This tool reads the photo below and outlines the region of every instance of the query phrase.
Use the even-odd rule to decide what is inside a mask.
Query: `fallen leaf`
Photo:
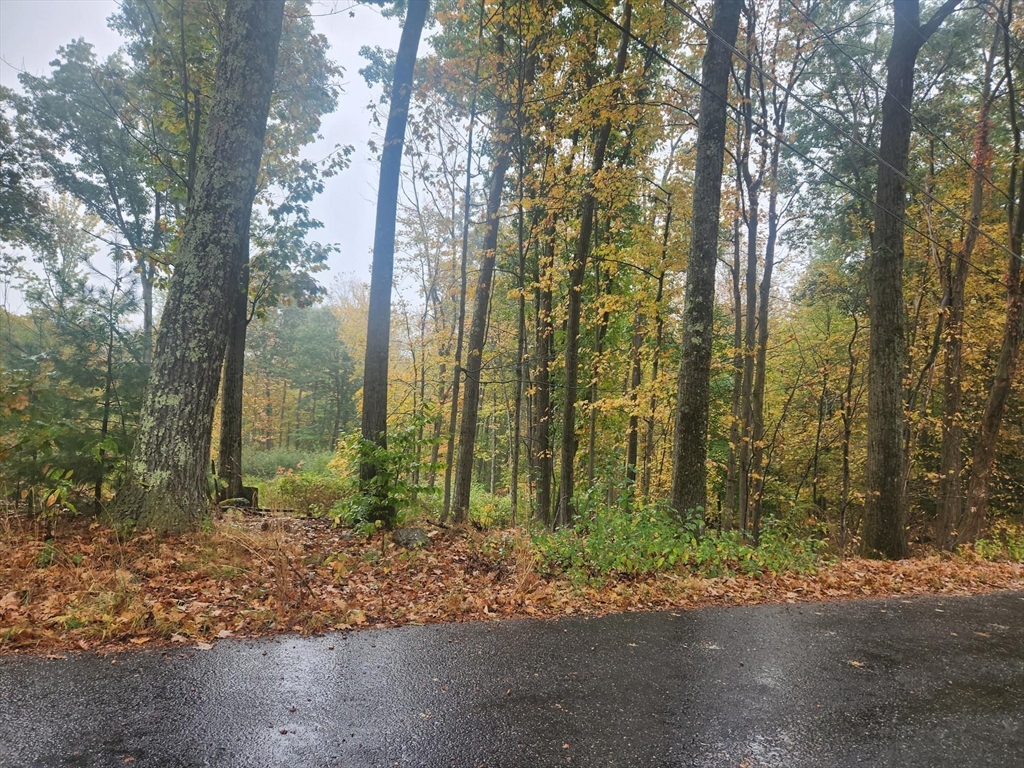
[[[212,644],[204,642],[198,642],[195,647],[200,650],[210,650],[214,647]]]

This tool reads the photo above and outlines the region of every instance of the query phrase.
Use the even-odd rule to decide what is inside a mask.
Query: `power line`
[[[961,216],[951,208],[912,181],[907,174],[894,167],[883,158],[878,153],[855,136],[849,134],[827,116],[817,111],[805,100],[791,92],[790,96],[794,101],[820,120],[827,124],[849,141],[853,142],[870,154],[873,158],[890,169],[905,183],[940,207],[967,227],[975,229],[978,235],[988,240],[996,247],[1011,257],[1024,261],[1024,256],[1014,253],[1007,247],[976,225]],[[729,49],[735,55],[768,80],[777,86],[783,86],[776,78],[754,62],[751,58],[726,41],[712,29],[679,5],[675,0],[666,0],[666,3],[690,20],[709,35],[715,38]],[[763,128],[766,136],[771,134]],[[885,213],[896,218],[892,213]],[[778,136],[779,142],[784,141]]]
[[[898,216],[875,201],[802,152],[780,135],[775,134],[775,138],[795,155],[814,167],[840,186],[856,197],[865,201],[878,210],[901,222],[904,226],[922,237],[943,252],[960,258],[959,254],[911,224],[904,216]],[[699,81],[647,42],[630,32],[629,39],[647,50],[693,85],[719,99],[740,118],[745,118],[733,104],[710,91]],[[622,27],[612,18],[586,0],[575,0],[585,6],[608,23],[623,32]],[[993,282],[1009,289],[1004,281],[987,270],[965,259],[969,267],[975,270]],[[770,131],[755,119],[751,118],[751,124],[765,135],[772,135]],[[673,5],[672,0],[666,0]]]

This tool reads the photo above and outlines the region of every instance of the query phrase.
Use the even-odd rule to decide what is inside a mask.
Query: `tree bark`
[[[1008,36],[1004,35],[1003,48],[1013,144],[1010,178],[1008,186],[1007,226],[1009,258],[1007,273],[1007,308],[1002,341],[994,377],[978,431],[967,488],[966,508],[957,532],[955,544],[973,541],[979,535],[987,510],[989,486],[1003,413],[1012,387],[1024,331],[1024,276],[1022,248],[1024,241],[1024,169],[1021,162],[1021,125]],[[1000,16],[1009,28],[1009,19],[1000,10]]]
[[[218,500],[242,497],[242,416],[245,349],[248,321],[249,249],[247,236],[243,245],[242,268],[238,287],[233,299],[222,383],[220,431],[218,455]]]
[[[369,302],[363,388],[362,439],[383,448],[387,447],[387,412],[388,368],[390,343],[391,297],[393,277],[397,204],[406,127],[413,84],[413,74],[419,42],[429,6],[428,0],[410,0],[397,54],[390,104],[380,168]],[[377,499],[370,516],[389,524],[393,522],[395,511],[384,499]],[[377,467],[373,462],[363,461],[360,466],[360,479],[364,493],[370,494],[371,484],[377,473]]]
[[[544,237],[544,251],[538,266],[537,295],[535,396],[535,463],[537,467],[537,516],[546,526],[552,523],[553,456],[551,442],[551,428],[552,414],[550,384],[550,371],[554,333],[552,318],[552,285],[554,281],[555,227],[554,215],[549,212]]]
[[[949,311],[946,327],[944,370],[944,404],[940,458],[940,483],[937,546],[947,550],[953,543],[954,528],[962,517],[964,508],[962,469],[962,426],[961,422],[963,321],[968,268],[977,240],[984,199],[983,177],[988,174],[990,149],[989,144],[992,76],[1002,29],[997,28],[986,63],[978,119],[975,132],[970,223],[960,248],[945,271]]]
[[[960,1],[949,0],[935,12],[927,24],[919,24],[920,0],[893,0],[895,23],[887,65],[887,80],[883,108],[869,277],[870,343],[868,365],[868,389],[866,487],[861,555],[902,560],[908,553],[906,537],[906,507],[902,486],[904,423],[903,398],[906,349],[903,297],[904,221],[906,206],[906,177],[912,128],[911,115],[914,73],[919,49]]]
[[[284,0],[228,0],[224,19],[222,45],[218,58],[216,84],[180,250],[158,332],[149,382],[125,484],[115,504],[114,515],[118,520],[163,531],[181,531],[198,527],[207,512],[207,479],[214,408],[226,343],[228,316],[239,276],[238,252],[246,236],[261,158],[283,20]]]
[[[680,520],[692,509],[702,517],[707,505],[707,434],[709,415],[709,384],[714,312],[715,278],[718,250],[719,222],[728,89],[732,51],[736,38],[742,0],[716,0],[713,9],[714,18],[702,64],[702,92],[699,111],[689,262],[686,277],[686,294],[682,324],[682,344],[680,370],[678,379],[672,463],[672,485],[670,505]]]
[[[739,450],[740,439],[742,379],[743,373],[743,318],[740,282],[741,253],[740,244],[740,220],[738,216],[733,221],[733,247],[734,251],[731,275],[734,314],[733,341],[733,379],[729,451],[724,509],[722,515],[722,530],[730,530],[735,519],[739,525],[740,519],[737,514]]]
[[[474,311],[468,339],[462,414],[459,430],[458,456],[455,468],[455,486],[452,504],[453,516],[456,523],[463,523],[468,519],[472,474],[472,464],[478,423],[481,386],[482,356],[485,341],[500,221],[498,216],[505,178],[510,162],[510,140],[509,109],[506,101],[499,100],[495,122],[497,150],[488,192],[483,252],[475,297]],[[499,56],[503,55],[503,45],[499,37]]]
[[[587,189],[583,198],[579,232],[575,254],[569,272],[569,287],[565,350],[565,390],[563,410],[560,478],[558,501],[553,522],[554,527],[569,525],[574,515],[573,497],[575,486],[575,455],[576,451],[575,410],[579,371],[579,343],[582,291],[596,208],[594,184],[596,174],[603,168],[605,155],[611,132],[611,119],[606,119],[597,137]],[[613,76],[619,79],[625,70],[629,44],[633,5],[627,0],[623,7],[622,31]]]

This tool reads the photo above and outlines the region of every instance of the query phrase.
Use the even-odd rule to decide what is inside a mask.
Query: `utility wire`
[[[802,152],[780,135],[775,135],[775,139],[797,156],[820,171],[838,185],[856,197],[865,201],[881,212],[898,220],[908,229],[914,232],[947,254],[961,258],[959,254],[910,223],[905,216],[901,217],[890,211]],[[710,91],[699,81],[654,47],[630,31],[629,36],[632,41],[651,53],[693,85],[719,99],[740,118],[745,118],[733,104]],[[586,0],[575,0],[580,4],[587,7],[607,23],[622,31],[622,27],[612,18]],[[991,281],[1009,290],[1009,286],[999,277],[991,272],[965,259],[968,266],[983,275]],[[751,124],[765,136],[774,135],[756,119],[751,118]],[[672,0],[665,0],[671,5],[676,5]],[[1024,258],[1011,253],[1015,258]],[[1009,254],[1009,250],[999,244]]]

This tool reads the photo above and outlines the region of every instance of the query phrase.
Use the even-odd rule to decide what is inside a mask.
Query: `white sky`
[[[315,0],[311,8],[318,30],[327,36],[331,46],[331,57],[345,69],[344,91],[336,111],[324,119],[321,131],[325,140],[307,151],[310,158],[324,157],[337,144],[352,144],[355,148],[351,167],[327,182],[325,192],[312,204],[313,214],[326,225],[313,236],[322,242],[338,244],[341,251],[330,258],[330,274],[320,273],[318,280],[328,286],[335,275],[348,274],[362,280],[368,279],[379,165],[370,158],[366,142],[373,135],[366,106],[374,97],[357,70],[366,63],[358,55],[359,47],[366,45],[397,49],[400,33],[398,19],[384,19],[376,7],[355,4],[347,0]],[[101,59],[116,50],[120,43],[119,36],[106,27],[106,19],[117,9],[117,0],[0,0],[0,84],[20,90],[17,75],[21,69],[40,76],[46,73],[58,47],[80,36],[92,43]]]

